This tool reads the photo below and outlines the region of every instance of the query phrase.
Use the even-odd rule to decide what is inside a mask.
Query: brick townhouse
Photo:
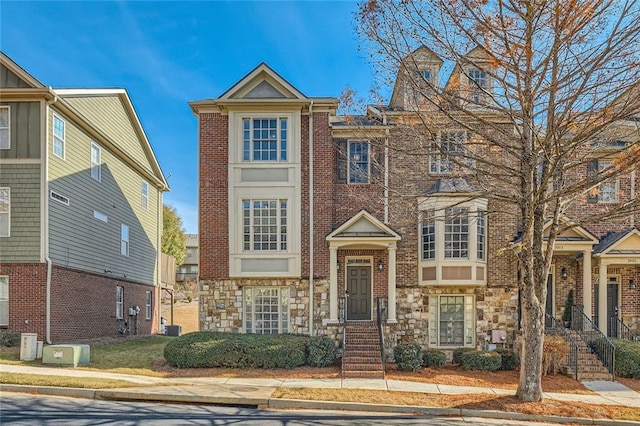
[[[411,114],[418,107],[428,108],[428,103],[406,83],[407,75],[399,74],[388,106],[369,106],[364,116],[336,116],[338,99],[330,97],[307,97],[263,62],[218,97],[189,103],[199,122],[199,177],[200,329],[252,333],[296,333],[331,336],[342,346],[344,325],[374,322],[380,303],[386,349],[401,341],[415,341],[426,347],[446,349],[511,344],[520,325],[516,254],[505,249],[518,238],[518,216],[494,199],[475,196],[477,182],[457,170],[465,167],[452,161],[445,152],[473,139],[473,134],[456,126],[433,111],[434,128],[427,136]],[[601,185],[597,195],[584,196],[571,211],[576,216],[563,218],[564,224],[579,220],[580,226],[569,227],[559,236],[549,283],[548,314],[561,318],[569,289],[574,289],[577,304],[584,305],[587,316],[615,316],[636,332],[640,331],[639,278],[640,251],[639,212],[607,223],[585,224],[580,219],[591,211],[634,199],[638,170]],[[443,61],[424,46],[412,54],[421,77],[435,86]],[[472,79],[487,92],[493,88],[484,70],[470,66],[456,67],[445,86],[451,90],[462,90],[464,78]],[[503,161],[500,152],[478,151],[495,163]],[[469,101],[480,103],[484,92],[469,90]],[[510,126],[488,112],[483,118],[499,126]],[[598,276],[607,276],[607,289],[598,287]],[[438,144],[440,149],[429,151],[429,144]],[[468,55],[477,59],[478,49]]]

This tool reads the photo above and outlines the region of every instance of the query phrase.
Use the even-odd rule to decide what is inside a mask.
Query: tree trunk
[[[525,402],[537,402],[542,400],[542,389],[541,385],[544,330],[544,307],[539,303],[535,301],[535,295],[531,285],[524,291],[522,300],[523,330],[524,330],[521,351],[521,361],[519,385],[516,394],[519,399]]]

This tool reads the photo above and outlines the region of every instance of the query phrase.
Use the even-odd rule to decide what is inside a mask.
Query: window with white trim
[[[280,334],[289,332],[289,304],[290,292],[289,288],[281,287],[244,287],[244,324],[243,329],[245,333],[266,334]]]
[[[469,85],[470,83],[471,100],[475,103],[486,103],[488,94],[491,90],[490,79],[488,75],[485,71],[476,68],[468,70]]]
[[[484,261],[486,260],[486,222],[486,211],[478,211],[476,219],[476,241],[477,259]]]
[[[455,207],[446,209],[445,213],[444,234],[445,245],[444,250],[444,257],[448,259],[469,259],[469,224],[468,209],[464,208]]]
[[[50,198],[62,204],[69,206],[70,202],[69,198],[66,197],[56,192],[52,191],[50,191]]]
[[[287,251],[287,200],[283,199],[273,200],[256,200],[246,199],[242,200],[243,212],[243,250],[247,252],[270,251]]]
[[[471,135],[466,131],[451,131],[447,132],[442,132],[438,140],[433,143],[430,158],[430,172],[433,174],[452,174],[456,169],[460,169],[471,164],[470,158],[465,157],[466,153],[466,143]]]
[[[145,295],[146,300],[145,311],[145,319],[150,320],[152,317],[152,292],[150,291],[146,291]]]
[[[619,182],[617,177],[612,177],[601,182],[594,188],[589,191],[588,198],[588,203],[618,203]],[[588,167],[588,174],[590,179],[597,180],[599,179],[598,175],[609,173],[614,166],[613,161],[609,160],[595,159],[591,161]]]
[[[370,180],[370,168],[371,168],[369,151],[369,143],[365,141],[349,141],[348,170],[348,182],[351,184],[368,184]]]
[[[141,188],[141,207],[145,210],[149,209],[148,208],[148,190],[149,192],[148,184],[146,181],[142,181]]]
[[[64,120],[58,116],[54,114],[53,117],[53,154],[61,159],[65,159],[66,133],[66,124]]]
[[[6,150],[11,148],[10,118],[10,106],[0,106],[0,149]]]
[[[429,345],[436,347],[475,347],[475,319],[474,307],[475,303],[474,296],[470,295],[438,295],[440,296],[429,296]]]
[[[97,144],[93,143],[91,145],[91,163],[90,170],[91,178],[99,182],[101,181],[101,148]]]
[[[124,317],[124,288],[121,286],[116,286],[116,318],[119,319],[123,319]]]
[[[0,276],[0,326],[9,326],[9,287],[8,276]]]
[[[93,217],[96,219],[106,223],[108,222],[108,216],[98,211],[94,210],[93,213]]]
[[[123,224],[121,226],[121,255],[125,256],[129,256],[129,248],[130,250],[129,241],[129,228],[127,225]]]
[[[0,237],[10,237],[10,224],[11,206],[11,202],[10,187],[0,187]]]
[[[435,259],[436,251],[436,235],[435,216],[432,210],[421,212],[422,222],[422,260],[431,260]]]
[[[281,117],[273,117],[269,118],[242,118],[243,140],[243,161],[248,162],[272,162],[287,161],[288,155],[288,122],[287,118]]]

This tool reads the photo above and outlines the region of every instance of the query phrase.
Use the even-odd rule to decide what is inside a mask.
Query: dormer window
[[[488,74],[484,71],[476,68],[468,70],[468,74],[470,89],[470,95],[471,100],[475,103],[485,103],[487,99],[487,93],[490,93],[491,89],[490,80]]]

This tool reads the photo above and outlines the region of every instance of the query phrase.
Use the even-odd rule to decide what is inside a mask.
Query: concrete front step
[[[361,378],[380,379],[384,379],[385,377],[383,372],[379,371],[345,371],[343,375],[344,378]]]

